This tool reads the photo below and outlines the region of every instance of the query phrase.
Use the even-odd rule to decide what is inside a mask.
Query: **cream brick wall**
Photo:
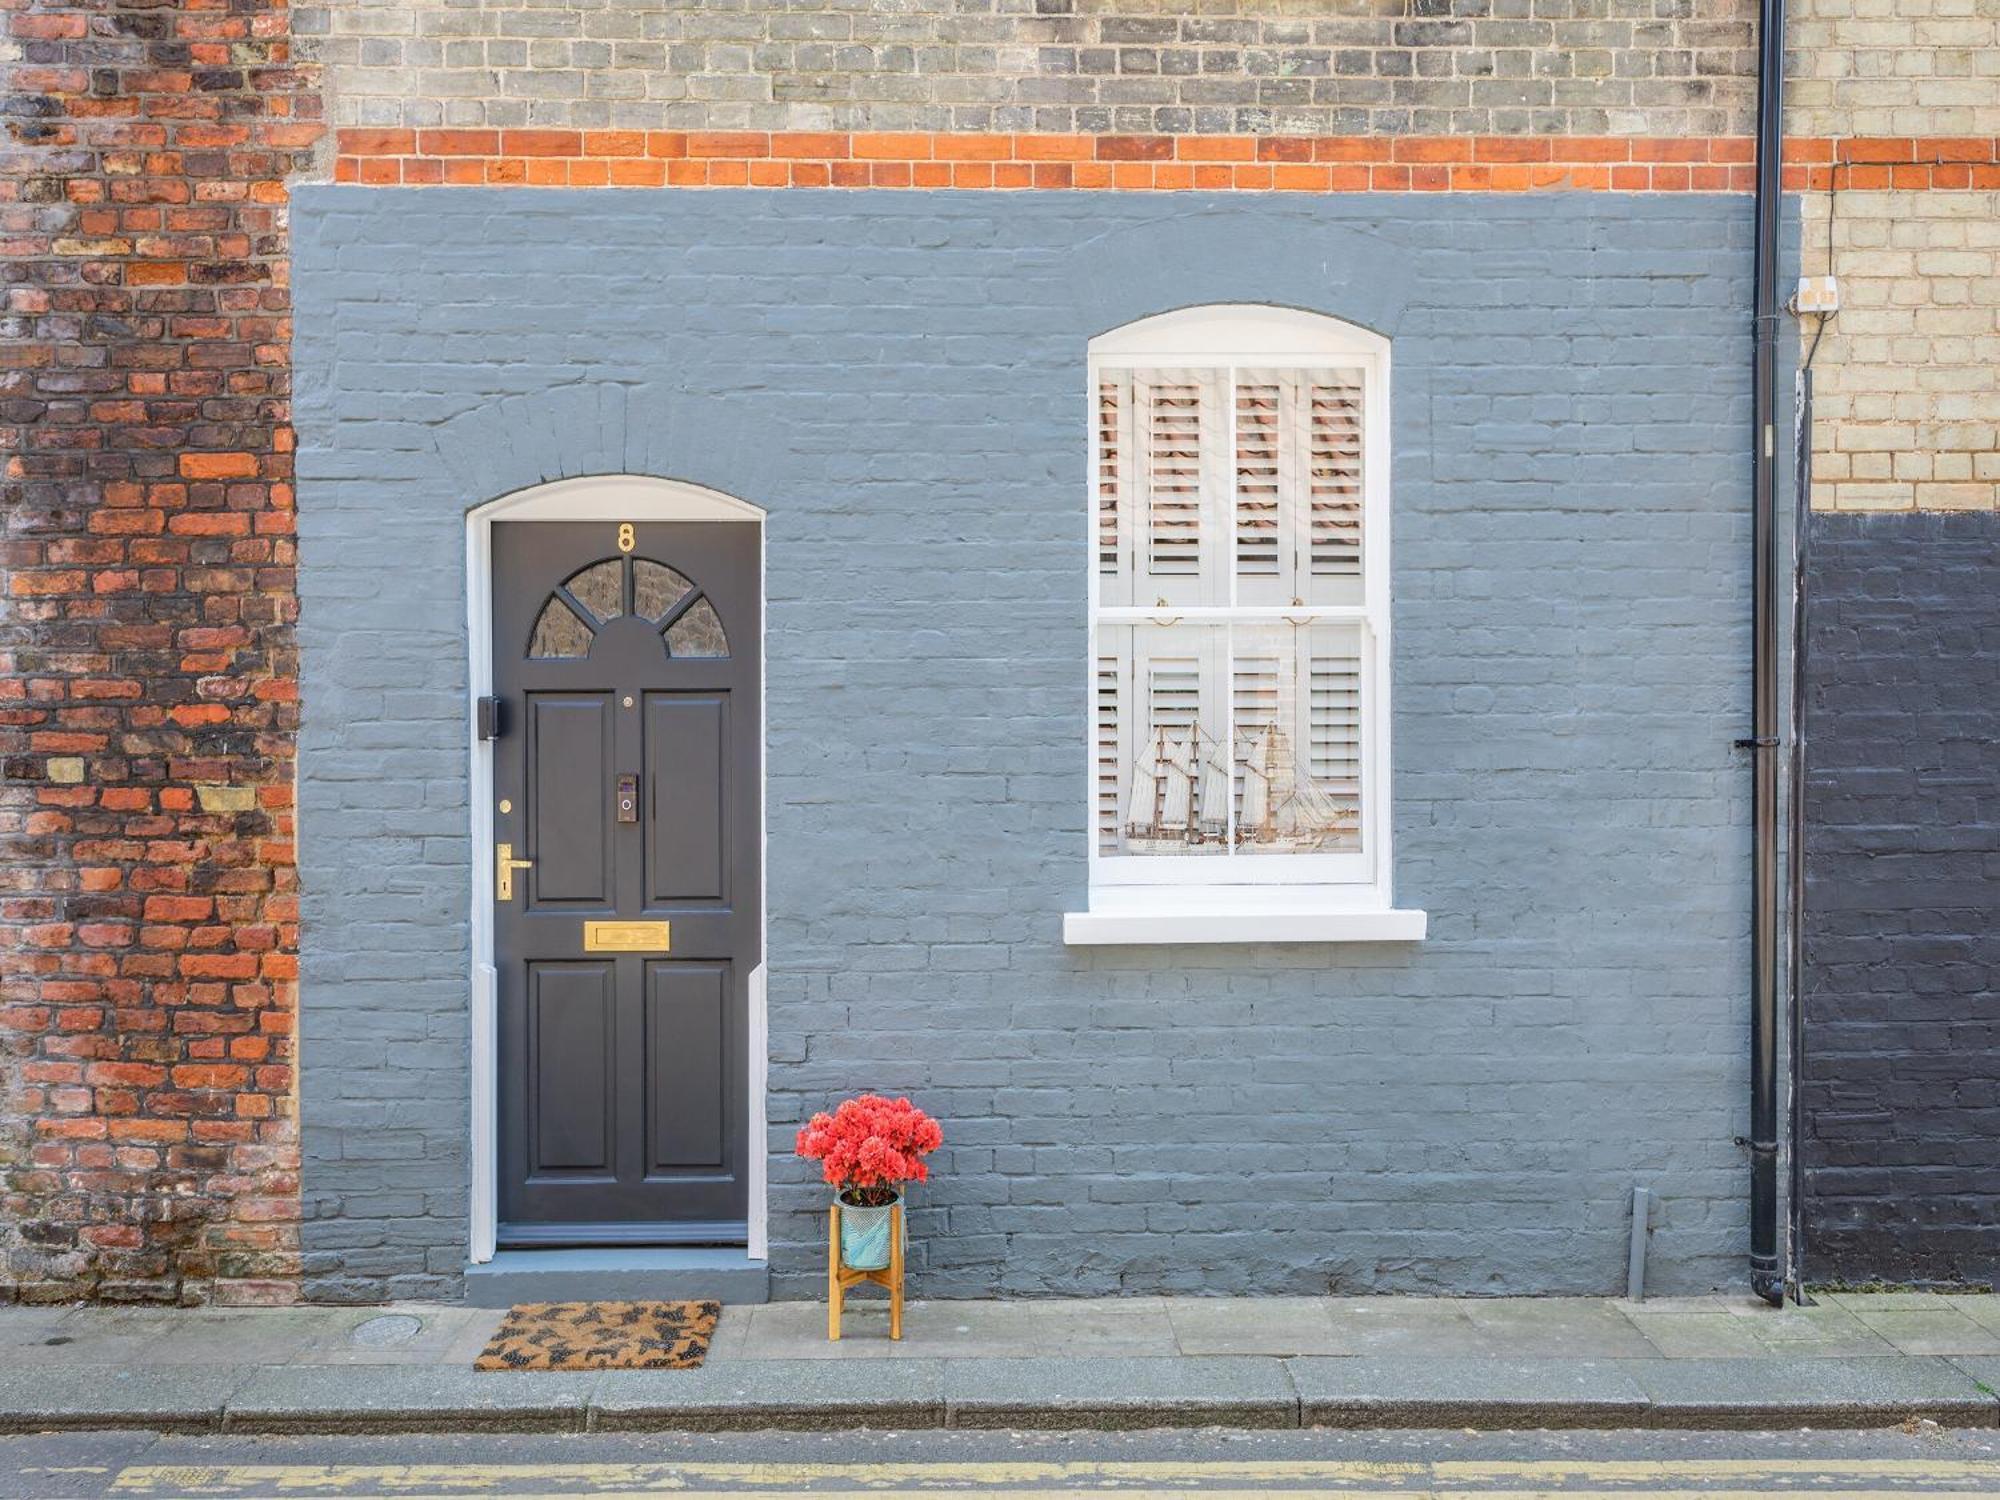
[[[1805,203],[1804,271],[1837,275],[1844,309],[1830,322],[1815,361],[1814,506],[1821,509],[2000,510],[2000,192],[1961,189],[1855,190],[1841,174],[1839,193],[1811,192]],[[1788,130],[1793,136],[1957,138],[2000,135],[2000,0],[1800,0],[1793,12]]]
[[[1788,130],[1795,135],[1934,136],[2000,135],[2000,0],[1795,0],[1789,8]]]

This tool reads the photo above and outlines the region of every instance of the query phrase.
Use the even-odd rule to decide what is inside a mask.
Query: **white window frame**
[[[1425,936],[1426,914],[1392,908],[1389,524],[1389,340],[1325,315],[1258,304],[1191,307],[1140,320],[1092,339],[1088,347],[1086,398],[1090,459],[1085,515],[1088,592],[1086,688],[1095,724],[1100,626],[1164,624],[1344,623],[1359,626],[1362,685],[1361,850],[1349,853],[1184,856],[1106,855],[1099,849],[1097,745],[1093,734],[1085,736],[1085,825],[1088,841],[1090,910],[1065,915],[1065,941],[1072,944],[1181,942],[1406,941]],[[1101,460],[1097,401],[1100,374],[1117,371],[1201,369],[1220,372],[1233,454],[1238,370],[1355,369],[1362,375],[1362,601],[1359,605],[1265,606],[1104,606],[1100,598],[1098,488]],[[1227,661],[1219,669],[1225,706],[1231,691]],[[1232,540],[1228,540],[1231,596],[1237,589]],[[1125,516],[1126,545],[1140,545]]]

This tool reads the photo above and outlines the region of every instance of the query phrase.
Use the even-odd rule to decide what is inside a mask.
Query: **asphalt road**
[[[2000,1432],[1923,1426],[1880,1432],[1667,1433],[1663,1432],[1403,1432],[899,1433],[684,1435],[317,1437],[161,1437],[137,1433],[73,1433],[0,1438],[0,1500],[323,1500],[455,1500],[465,1496],[526,1497],[870,1496],[944,1493],[1057,1500],[1088,1495],[1199,1493],[1210,1500],[1326,1492],[1357,1497],[1481,1497],[1742,1496],[1794,1492],[1833,1495],[2000,1495]]]

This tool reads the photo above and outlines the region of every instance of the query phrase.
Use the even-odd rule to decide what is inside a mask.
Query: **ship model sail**
[[[1125,852],[1138,854],[1186,852],[1191,848],[1229,844],[1231,778],[1224,747],[1192,726],[1158,728],[1132,765],[1123,832]],[[1240,764],[1242,797],[1235,821],[1236,844],[1254,844],[1271,852],[1312,852],[1350,845],[1358,824],[1355,812],[1299,772],[1289,736],[1273,724],[1245,729],[1246,749]]]

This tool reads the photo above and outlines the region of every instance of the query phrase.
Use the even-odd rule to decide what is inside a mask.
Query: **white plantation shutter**
[[[1279,712],[1281,663],[1278,657],[1249,655],[1239,650],[1232,658],[1232,707],[1233,721],[1240,737],[1245,729],[1268,725],[1276,721]]]
[[[1360,659],[1354,654],[1323,654],[1316,652],[1310,657],[1308,729],[1309,739],[1308,767],[1311,775],[1331,792],[1358,799],[1362,756],[1362,688]]]
[[[1363,437],[1362,387],[1359,374],[1329,372],[1312,376],[1307,389],[1309,436],[1309,550],[1311,575],[1316,579],[1359,578],[1362,569]]]
[[[1234,503],[1235,567],[1239,584],[1248,579],[1279,579],[1289,559],[1289,549],[1282,548],[1280,412],[1286,393],[1281,380],[1247,380],[1239,377],[1235,384],[1235,488]]]
[[[1154,656],[1147,664],[1147,732],[1163,728],[1192,731],[1201,724],[1201,663],[1197,656]]]
[[[1239,650],[1233,655],[1231,668],[1233,743],[1231,758],[1238,826],[1244,818],[1244,796],[1249,758],[1261,732],[1279,724],[1281,712],[1281,678],[1284,665],[1278,656],[1250,655]]]
[[[1136,605],[1199,605],[1227,603],[1225,498],[1230,423],[1221,371],[1136,371],[1131,384],[1131,446],[1138,459],[1126,514],[1137,518],[1129,601]]]
[[[1364,786],[1373,786],[1371,706],[1387,622],[1385,590],[1366,578],[1365,525],[1374,458],[1365,451],[1385,349],[1362,332],[1254,335],[1283,317],[1268,309],[1226,309],[1239,322],[1188,323],[1201,334],[1180,348],[1119,337],[1092,357],[1092,545],[1094,549],[1092,842],[1114,883],[1361,882],[1380,876],[1362,832],[1387,827],[1377,811],[1364,816]],[[1159,857],[1194,854],[1230,857],[1194,862]],[[1232,350],[1204,360],[1187,350]]]
[[[1360,602],[1362,477],[1361,473],[1362,391],[1359,372],[1328,370],[1238,370],[1233,381],[1234,486],[1233,490],[1234,602],[1243,605],[1342,604]]]
[[[1198,380],[1175,381],[1164,377],[1142,386],[1145,454],[1145,544],[1147,573],[1154,578],[1196,578],[1201,571],[1203,492],[1203,383]]]
[[[1121,460],[1125,450],[1121,416],[1126,408],[1129,382],[1121,376],[1100,378],[1097,388],[1096,417],[1096,506],[1098,561],[1100,577],[1115,578],[1124,566],[1121,548],[1123,507]]]
[[[1100,852],[1116,852],[1121,802],[1126,778],[1126,755],[1122,741],[1120,719],[1121,675],[1119,654],[1099,652],[1097,660],[1094,713],[1095,741],[1095,816]]]

